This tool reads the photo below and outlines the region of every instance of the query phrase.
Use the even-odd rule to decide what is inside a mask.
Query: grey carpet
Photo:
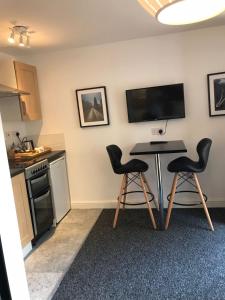
[[[112,230],[113,210],[104,210],[100,216],[74,261],[61,283],[53,298],[55,300],[74,299],[84,300],[93,299],[183,299],[188,300],[195,299],[216,299],[221,300],[225,299],[225,209],[211,209],[210,211],[216,232],[210,232],[204,213],[202,209],[178,209],[173,211],[170,227],[167,231],[154,231],[150,225],[147,210],[125,210],[120,213],[118,226],[117,230]]]

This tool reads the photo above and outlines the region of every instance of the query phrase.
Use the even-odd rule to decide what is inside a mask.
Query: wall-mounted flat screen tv
[[[175,84],[143,88],[138,89],[126,90],[126,99],[127,103],[128,119],[129,123],[147,121],[164,120],[180,118],[185,118],[184,92],[183,83],[178,83],[180,84]]]

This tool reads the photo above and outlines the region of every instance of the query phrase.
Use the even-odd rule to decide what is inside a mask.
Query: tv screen
[[[160,120],[164,120],[180,118],[185,118],[185,113],[184,96],[183,83],[161,86],[142,88],[138,89],[126,90],[126,96],[128,115],[128,120],[130,123],[135,122],[151,121]]]

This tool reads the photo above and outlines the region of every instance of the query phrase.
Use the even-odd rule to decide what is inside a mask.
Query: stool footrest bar
[[[146,202],[142,202],[134,203],[129,202],[125,201],[127,202],[120,201],[121,204],[125,205],[136,206],[146,204]],[[122,196],[129,194],[136,193],[143,193],[143,191],[136,190],[138,191],[129,191],[122,194]],[[149,192],[145,192],[150,195],[151,195],[151,199],[148,201],[149,203],[153,201],[155,199],[153,193]]]
[[[174,201],[173,203],[180,206],[197,206],[202,204],[201,202],[197,203],[182,203],[176,202]],[[176,191],[175,194],[184,193],[191,193],[198,194],[198,192],[196,191],[187,190],[183,190],[181,191]],[[167,194],[167,198],[168,202],[170,202],[171,192],[168,196]],[[206,195],[204,193],[203,196],[205,200],[206,203],[208,199]]]

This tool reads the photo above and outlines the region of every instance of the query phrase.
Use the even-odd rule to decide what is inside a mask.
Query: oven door
[[[43,172],[45,173],[42,173],[37,176],[33,177],[28,181],[29,187],[29,193],[30,198],[32,198],[37,195],[41,193],[41,192],[49,187],[49,177],[48,172]]]
[[[43,191],[43,193],[38,195],[38,196],[31,199],[32,213],[34,218],[33,219],[33,223],[34,227],[35,235],[38,235],[42,233],[51,227],[53,223],[53,210],[51,192],[50,187],[47,188],[47,189]]]

